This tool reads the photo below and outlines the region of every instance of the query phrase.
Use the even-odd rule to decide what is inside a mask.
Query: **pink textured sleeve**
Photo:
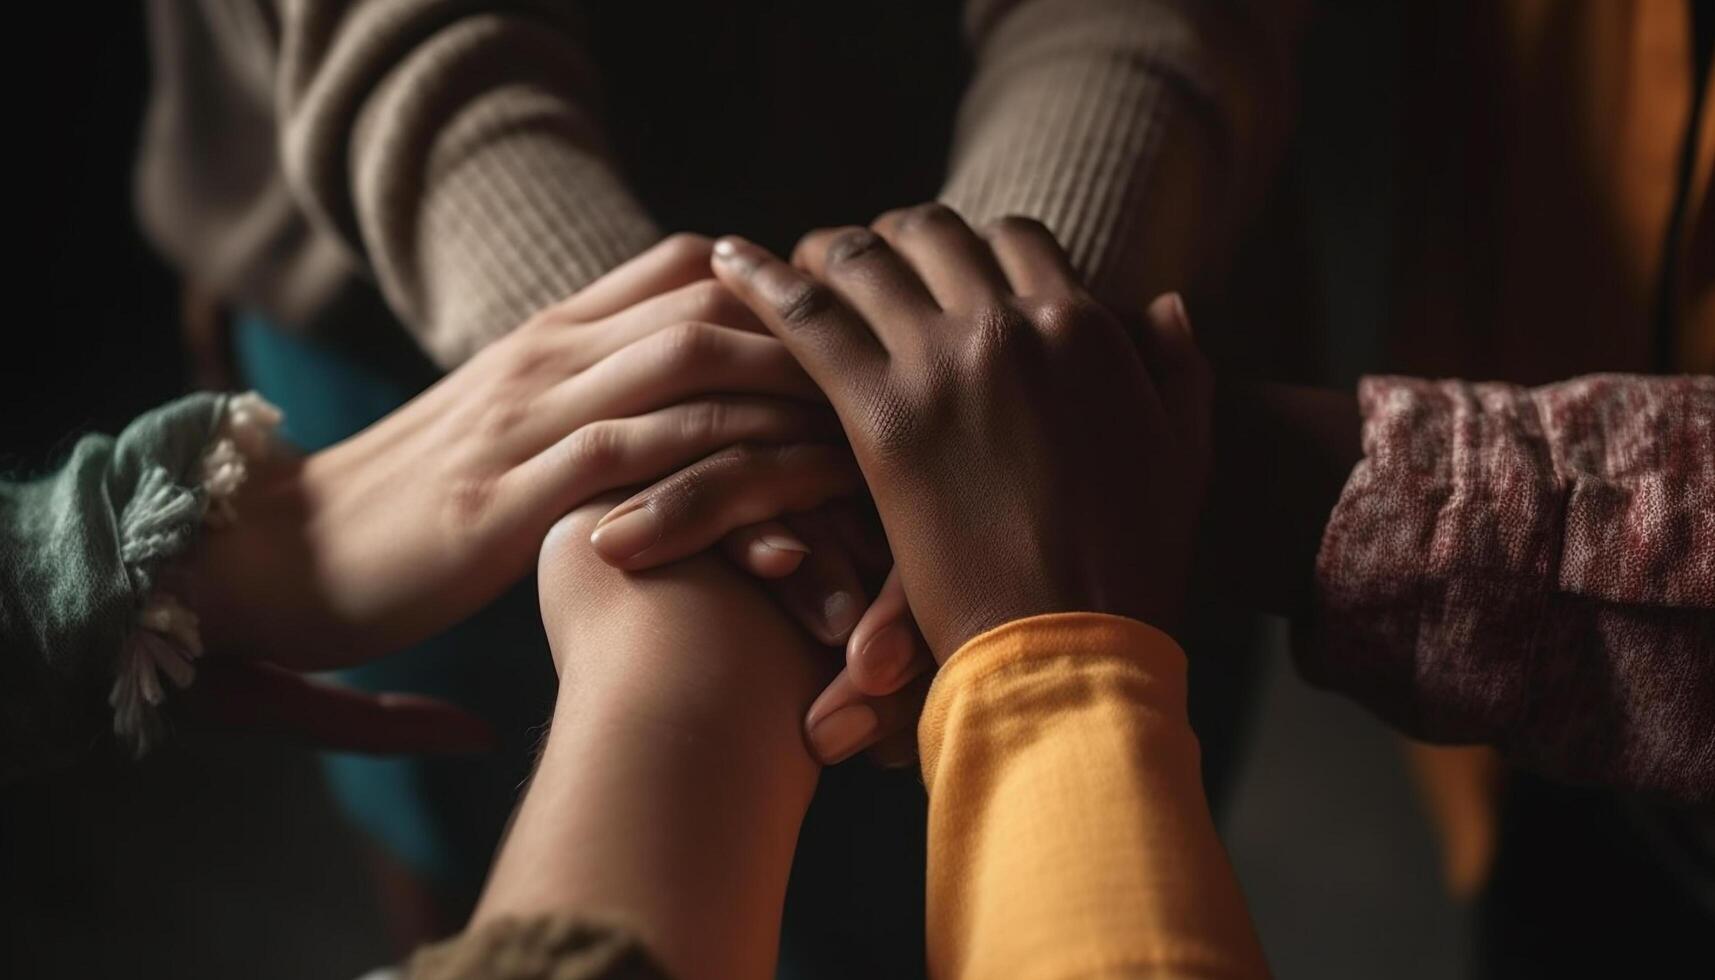
[[[1518,762],[1551,775],[1701,801],[1715,800],[1715,377],[1595,375],[1530,390],[1510,385],[1381,377],[1364,379],[1359,395],[1366,458],[1355,468],[1329,520],[1318,558],[1318,617],[1312,637],[1298,651],[1301,668],[1312,681],[1348,693],[1412,735],[1436,741],[1494,743]]]

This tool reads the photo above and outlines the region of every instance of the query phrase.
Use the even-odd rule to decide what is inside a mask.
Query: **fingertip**
[[[600,521],[591,533],[590,544],[599,555],[610,564],[624,568],[634,567],[640,558],[661,540],[664,528],[662,521],[652,508],[645,504],[616,515],[611,512]]]
[[[847,663],[854,686],[865,694],[880,696],[891,694],[903,687],[919,672],[918,651],[913,631],[902,622],[895,622],[884,627],[848,650]]]
[[[753,538],[746,542],[741,563],[753,574],[761,578],[770,579],[784,578],[797,570],[811,552],[809,546],[786,532],[769,532]]]
[[[873,707],[861,702],[853,702],[826,713],[810,725],[807,734],[808,743],[815,757],[825,765],[833,765],[848,759],[873,743],[880,733],[880,719]]]
[[[762,261],[765,253],[757,246],[740,236],[726,235],[716,240],[712,246],[711,255],[712,267],[718,272],[723,270],[743,276],[754,270]]]
[[[1165,329],[1183,338],[1191,338],[1194,333],[1186,306],[1181,294],[1176,291],[1162,294],[1152,301],[1148,308],[1148,316],[1151,323],[1159,328]]]

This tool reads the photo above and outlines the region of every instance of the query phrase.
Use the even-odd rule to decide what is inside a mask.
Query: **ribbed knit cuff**
[[[985,55],[962,107],[949,175],[940,198],[975,224],[1014,214],[1039,219],[1055,234],[1098,295],[1121,289],[1140,276],[1148,241],[1137,228],[1157,151],[1170,126],[1205,126],[1195,107],[1215,98],[1196,55],[1200,48],[1188,22],[1161,7],[1141,4],[1082,4],[1072,11],[1053,3],[1020,5],[1010,10],[982,44]],[[1188,138],[1206,138],[1203,130]]]

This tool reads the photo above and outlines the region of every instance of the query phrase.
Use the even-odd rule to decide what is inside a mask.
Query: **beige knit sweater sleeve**
[[[1124,306],[1140,306],[1165,289],[1185,288],[1221,256],[1272,171],[1291,118],[1293,52],[1307,15],[1308,0],[1269,0],[1265,3],[1209,0],[969,0],[965,22],[978,59],[976,73],[962,103],[943,200],[975,222],[1015,213],[1040,219],[1060,238],[1099,296]]]
[[[165,253],[202,285],[292,323],[309,322],[349,283],[369,277],[433,359],[448,367],[650,244],[659,233],[608,155],[594,112],[595,81],[569,0],[149,0],[157,79],[139,169],[139,205],[145,226]],[[1282,112],[1283,15],[1293,0],[1254,5],[1275,14],[1239,16],[1237,0],[967,0],[966,23],[978,67],[961,108],[943,199],[975,221],[1016,213],[1040,218],[1062,238],[1105,298],[1129,305],[1189,282],[1265,167]]]
[[[594,85],[565,2],[474,3],[457,0],[280,0],[277,93],[285,177],[313,218],[358,248],[387,298],[436,361],[451,367],[521,322],[538,308],[563,297],[649,245],[659,234],[614,170],[586,102]]]

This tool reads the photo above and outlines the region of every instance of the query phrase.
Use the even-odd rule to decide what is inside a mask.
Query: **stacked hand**
[[[815,232],[801,241],[792,266],[737,238],[716,243],[715,274],[787,347],[832,403],[870,491],[897,565],[849,639],[846,667],[808,713],[810,743],[822,760],[833,762],[910,725],[922,694],[922,673],[982,631],[1033,614],[1060,611],[1116,612],[1171,629],[1178,617],[1208,461],[1208,376],[1177,296],[1157,300],[1136,333],[1089,297],[1053,237],[1035,222],[1010,218],[978,235],[950,210],[933,205],[887,214],[872,226]],[[649,488],[614,510],[593,537],[597,549],[624,568],[645,568],[710,546],[737,524],[820,503],[816,495],[787,489],[771,499],[767,481],[720,480],[693,469]],[[647,554],[612,547],[621,520],[650,525]]]
[[[266,465],[242,492],[237,526],[208,536],[176,589],[189,595],[214,653],[201,702],[226,719],[303,731],[325,744],[368,749],[457,748],[482,740],[482,727],[440,702],[325,688],[291,671],[355,664],[422,639],[468,616],[525,574],[548,527],[575,505],[620,487],[648,485],[605,517],[591,541],[610,562],[636,571],[716,546],[761,578],[815,637],[847,648],[846,665],[808,714],[811,746],[830,763],[910,727],[933,666],[982,630],[1034,613],[1064,610],[1113,611],[1170,627],[1177,615],[1205,467],[1207,377],[1175,297],[1159,301],[1135,336],[1090,298],[1045,229],[1014,219],[977,234],[947,209],[930,206],[886,214],[870,229],[839,229],[807,235],[790,265],[736,238],[712,248],[706,240],[677,236],[529,322],[385,420],[322,454]]]
[[[710,242],[683,235],[669,240],[563,303],[548,309],[396,412],[345,442],[308,458],[263,462],[240,493],[237,523],[207,536],[172,589],[199,612],[209,658],[192,700],[223,720],[293,730],[334,746],[380,750],[463,747],[482,740],[483,727],[445,705],[416,698],[370,695],[317,684],[294,672],[358,663],[428,637],[478,610],[531,569],[543,535],[559,516],[598,493],[653,480],[684,466],[709,476],[752,470],[768,475],[789,460],[790,492],[778,498],[782,508],[850,493],[862,484],[818,391],[788,353],[728,291],[709,278]],[[725,535],[727,551],[758,575],[787,576],[804,560],[805,543],[780,524],[746,522]],[[805,593],[806,616],[819,616],[827,602]]]

